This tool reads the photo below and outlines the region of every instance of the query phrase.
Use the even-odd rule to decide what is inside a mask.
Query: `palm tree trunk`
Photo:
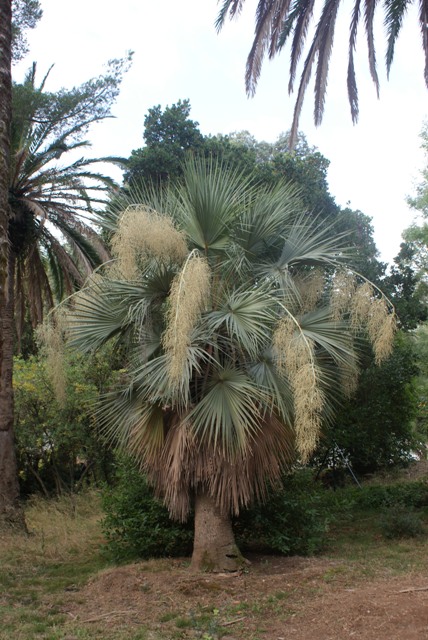
[[[11,0],[0,0],[0,527],[18,526],[25,529],[25,523],[19,503],[19,490],[13,428],[13,396],[12,377],[13,355],[13,327],[14,307],[13,292],[15,260],[10,254],[8,238],[8,228],[10,217],[9,194],[10,148],[12,105],[11,57],[12,37],[12,13]]]
[[[14,282],[16,258],[12,251],[9,251],[6,304],[4,312],[0,318],[2,349],[0,353],[0,369],[1,373],[0,384],[0,528],[15,528],[26,529],[23,513],[19,500],[19,488],[14,437],[14,403],[12,377],[13,373],[14,297]]]
[[[194,546],[191,564],[191,569],[195,571],[237,571],[245,562],[235,542],[231,521],[228,515],[222,513],[211,496],[205,493],[201,493],[196,496],[195,507],[195,523]]]

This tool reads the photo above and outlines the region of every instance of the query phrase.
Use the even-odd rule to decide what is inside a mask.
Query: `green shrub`
[[[112,487],[105,490],[103,496],[103,508],[106,514],[102,523],[102,527],[107,540],[107,548],[109,553],[115,561],[128,561],[136,558],[169,557],[187,555],[192,551],[193,527],[191,522],[182,524],[170,520],[167,510],[160,501],[154,498],[153,492],[144,477],[129,458],[120,458],[117,465],[117,483]]]
[[[283,490],[271,494],[268,501],[264,504],[257,504],[247,510],[242,512],[234,524],[238,544],[243,550],[248,549],[279,553],[286,555],[311,555],[321,550],[324,545],[328,526],[329,518],[321,504],[323,489],[317,489],[313,482],[311,474],[299,472],[285,479]]]
[[[353,495],[356,505],[361,508],[372,509],[376,509],[384,507],[392,507],[399,505],[418,508],[428,506],[428,483],[425,481],[415,481],[406,483],[399,483],[391,485],[375,485],[363,487],[362,489],[353,488]]]
[[[144,558],[189,555],[192,549],[193,531],[193,518],[183,525],[170,520],[166,509],[159,500],[154,498],[152,489],[130,459],[121,457],[117,465],[118,478],[114,487],[104,490],[103,505],[106,515],[103,521],[103,528],[107,541],[107,548],[114,561],[128,561],[137,557]],[[302,472],[285,480],[284,490],[271,494],[267,504],[255,505],[241,514],[233,523],[237,541],[243,550],[255,549],[289,555],[293,554],[308,555],[317,552],[323,545],[327,527],[327,520],[320,502],[324,490],[315,488],[310,475]]]
[[[27,359],[15,358],[13,377],[15,407],[14,418],[17,458],[21,495],[27,496],[40,491],[47,497],[81,489],[82,485],[90,482],[96,484],[108,479],[113,456],[100,431],[94,401],[120,374],[112,368],[111,350],[88,357],[67,351],[62,362],[64,377],[64,397],[59,400],[54,389],[51,365],[44,355],[33,356]]]
[[[401,503],[392,507],[387,508],[382,515],[380,521],[381,534],[387,539],[413,538],[424,534],[425,530],[423,522],[419,514],[412,508],[407,507]]]
[[[322,460],[328,451],[332,452],[336,445],[342,451],[355,472],[359,476],[389,468],[407,466],[412,459],[412,452],[418,449],[427,436],[423,429],[415,429],[419,406],[415,377],[418,373],[417,360],[413,338],[403,332],[397,332],[393,353],[379,367],[375,363],[370,350],[363,350],[361,357],[361,371],[357,392],[346,402],[336,416],[332,425],[328,427],[315,459]]]

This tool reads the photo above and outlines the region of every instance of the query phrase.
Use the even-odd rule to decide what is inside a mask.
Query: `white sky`
[[[44,15],[36,30],[29,34],[30,55],[14,69],[18,81],[32,61],[37,61],[40,77],[55,63],[47,88],[71,87],[101,73],[107,59],[121,57],[130,49],[135,52],[133,64],[124,81],[119,99],[113,111],[117,118],[96,126],[90,135],[93,156],[110,155],[129,156],[131,150],[141,147],[144,117],[150,107],[160,104],[164,107],[187,97],[192,104],[191,118],[199,122],[203,134],[215,134],[247,129],[259,140],[273,141],[290,127],[294,102],[287,92],[288,57],[286,53],[264,65],[255,98],[247,99],[244,88],[245,61],[252,41],[255,0],[247,0],[245,11],[238,21],[228,23],[218,36],[213,25],[219,8],[215,0],[123,0],[119,3],[110,3],[105,0],[76,0],[71,4],[62,0],[41,0]],[[413,194],[424,162],[419,135],[428,113],[427,91],[423,79],[423,58],[416,6],[409,11],[397,44],[390,80],[386,80],[383,65],[384,43],[382,25],[378,25],[377,53],[382,96],[377,100],[375,90],[369,78],[365,42],[361,40],[356,70],[360,97],[360,119],[357,126],[352,125],[347,99],[346,78],[348,26],[351,3],[347,0],[340,9],[344,20],[337,27],[337,40],[331,65],[324,121],[317,130],[312,121],[313,99],[310,85],[300,123],[301,130],[331,163],[328,176],[331,192],[339,205],[359,209],[373,218],[376,242],[383,260],[390,262],[398,252],[402,230],[412,222],[413,214],[406,205],[405,197]]]

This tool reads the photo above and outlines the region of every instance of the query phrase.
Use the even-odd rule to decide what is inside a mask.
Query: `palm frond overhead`
[[[313,0],[258,0],[255,12],[255,28],[254,39],[247,60],[245,78],[247,95],[253,96],[255,92],[266,52],[271,59],[279,53],[289,41],[291,42],[288,90],[293,93],[297,69],[308,38],[308,30],[316,14],[318,21],[307,47],[306,57],[302,69],[295,104],[289,144],[292,149],[296,144],[300,114],[314,65],[316,65],[314,92],[314,123],[319,126],[323,117],[330,61],[340,0],[324,0],[318,4]],[[350,18],[348,56],[347,87],[352,119],[354,123],[358,121],[359,105],[354,60],[358,26],[364,14],[370,74],[379,97],[379,78],[377,73],[375,43],[373,26],[379,3],[375,0],[354,0]],[[393,60],[396,42],[408,9],[413,0],[387,0],[382,4],[386,31],[386,68],[388,77]],[[428,9],[427,0],[419,0],[420,9],[419,18],[425,67],[424,72],[425,82],[428,88],[428,40],[427,27]],[[245,1],[224,0],[216,20],[216,29],[220,30],[228,17],[236,18],[242,10]]]

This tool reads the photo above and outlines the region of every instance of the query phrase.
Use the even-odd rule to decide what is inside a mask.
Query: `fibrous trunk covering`
[[[222,513],[213,498],[205,493],[201,493],[196,496],[195,507],[195,523],[194,546],[191,564],[191,569],[195,571],[235,571],[242,567],[244,560],[235,542],[229,515]]]

